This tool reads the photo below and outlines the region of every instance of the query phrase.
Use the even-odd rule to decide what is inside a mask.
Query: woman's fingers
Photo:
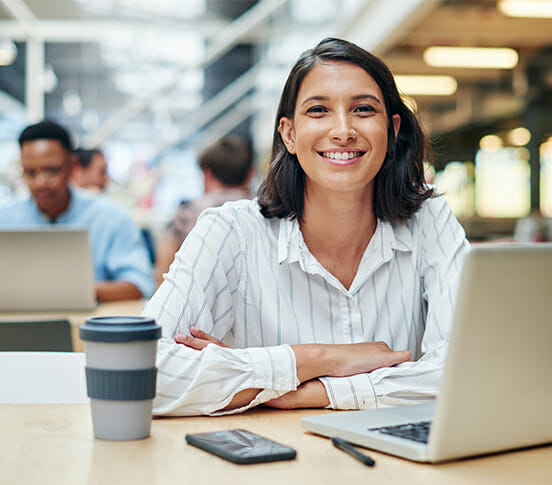
[[[176,343],[182,344],[190,348],[197,350],[201,350],[205,348],[208,344],[212,343],[219,346],[224,347],[229,347],[221,341],[201,330],[193,326],[189,328],[191,336],[183,334],[175,334],[174,339]]]
[[[187,347],[197,350],[201,350],[207,346],[211,342],[207,340],[197,338],[183,334],[175,334],[174,339],[176,343],[184,345]]]
[[[228,346],[218,339],[197,328],[193,326],[192,325],[189,329],[192,336],[199,339],[206,340],[219,346],[224,347],[228,347]]]

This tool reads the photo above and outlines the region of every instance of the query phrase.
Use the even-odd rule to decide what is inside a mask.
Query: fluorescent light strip
[[[519,57],[516,51],[510,48],[459,47],[432,46],[426,49],[423,54],[424,61],[429,65],[436,67],[455,67],[470,68],[493,69],[511,69],[517,65]]]
[[[507,16],[513,17],[536,18],[552,18],[552,1],[522,0],[501,0],[498,4],[498,8],[500,12]]]
[[[394,75],[395,81],[400,91],[407,95],[414,96],[418,95],[439,96],[448,96],[454,94],[457,89],[457,80],[451,76],[445,75]]]

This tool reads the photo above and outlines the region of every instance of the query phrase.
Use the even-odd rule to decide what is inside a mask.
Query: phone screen
[[[241,429],[223,431],[193,434],[187,434],[185,438],[188,443],[234,463],[245,464],[294,459],[296,456],[296,450],[268,439],[248,431]]]

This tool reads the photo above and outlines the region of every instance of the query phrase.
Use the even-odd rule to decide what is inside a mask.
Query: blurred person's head
[[[252,172],[252,152],[250,144],[236,136],[228,135],[206,148],[199,156],[199,164],[204,176],[205,193],[216,190],[234,187],[245,187],[249,180]]]
[[[73,170],[71,176],[74,183],[81,187],[93,190],[104,191],[109,179],[107,168],[108,168],[107,162],[102,152],[98,149],[77,149],[74,153],[75,162],[73,166]]]
[[[70,198],[68,186],[72,168],[71,152],[73,148],[71,138],[67,130],[60,125],[50,120],[45,120],[26,127],[19,136],[23,177],[39,209],[48,216],[55,218],[67,208]]]

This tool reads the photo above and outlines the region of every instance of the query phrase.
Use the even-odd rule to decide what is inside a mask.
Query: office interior
[[[399,87],[422,122],[434,146],[434,159],[427,166],[427,178],[444,194],[472,241],[540,241],[552,239],[552,69],[552,3],[505,0],[283,0],[165,0],[154,2],[143,0],[0,0],[0,204],[8,202],[27,190],[20,177],[18,135],[26,124],[51,117],[69,128],[78,147],[103,149],[108,161],[110,180],[107,192],[130,211],[135,221],[152,234],[154,243],[180,201],[198,197],[204,189],[196,158],[203,147],[230,132],[250,139],[253,145],[257,175],[251,187],[253,193],[266,170],[279,94],[288,71],[301,52],[328,36],[344,37],[381,56],[394,73]]]
[[[78,147],[102,149],[110,166],[107,194],[127,210],[155,244],[181,201],[194,199],[203,193],[202,174],[196,163],[201,150],[227,133],[249,138],[253,146],[256,175],[250,186],[253,194],[264,176],[270,152],[277,104],[287,73],[301,52],[328,36],[345,37],[381,57],[390,67],[407,102],[419,116],[433,144],[434,158],[427,161],[427,180],[444,194],[472,242],[552,241],[552,1],[497,0],[0,0],[0,207],[27,192],[20,173],[18,137],[24,126],[49,117],[68,127]],[[93,439],[89,400],[85,393],[83,344],[78,329],[91,316],[139,315],[143,309],[143,299],[101,303],[92,311],[2,312],[0,323],[11,322],[20,331],[24,320],[31,330],[21,336],[27,352],[0,352],[0,480],[1,484],[50,483],[176,483],[193,479],[195,483],[365,483],[465,484],[550,483],[551,446],[462,460],[437,466],[419,465],[374,451],[376,466],[371,470],[332,447],[328,441],[302,430],[300,417],[332,412],[324,409],[274,410],[259,407],[246,413],[215,418],[202,416],[152,420],[152,439],[117,444]],[[235,428],[247,429],[298,449],[297,461],[239,468],[185,447],[184,434]],[[38,337],[37,347],[30,347],[28,335]],[[36,322],[50,334],[37,333]]]

